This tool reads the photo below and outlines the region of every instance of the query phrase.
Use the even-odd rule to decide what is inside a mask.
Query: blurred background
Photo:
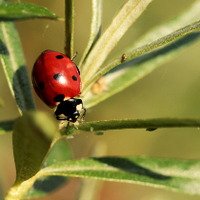
[[[163,65],[144,78],[122,92],[115,95],[87,111],[86,121],[107,120],[112,119],[135,118],[172,117],[200,117],[200,72],[199,61],[200,43],[196,43],[186,52],[175,59]],[[143,155],[147,156],[173,158],[200,159],[200,130],[193,128],[187,128],[185,129],[162,129],[152,132],[148,132],[141,130],[106,131],[103,136],[97,136],[93,134],[89,133],[77,135],[69,141],[74,153],[74,158],[87,157],[91,149],[98,142],[106,143],[107,151],[106,155],[133,156],[138,156]],[[20,37],[30,77],[32,67],[36,59],[43,50],[48,49],[64,52],[64,22],[36,19],[16,22]],[[192,4],[193,0],[188,1],[176,0],[154,0],[143,14],[124,36],[120,42],[109,56],[109,60],[119,53],[123,54],[127,46],[149,30],[158,25],[172,18]],[[124,199],[129,200],[135,199],[140,200],[169,200],[173,199],[180,200],[197,200],[199,197],[167,191],[162,189],[154,188],[132,184],[105,182],[101,181],[101,189],[98,200],[120,200]],[[91,9],[90,0],[83,1],[75,1],[75,43],[74,50],[79,52],[75,62],[78,63],[87,43],[90,27],[90,11]],[[15,171],[12,153],[12,142],[11,133],[0,136],[0,145],[2,150],[0,153],[0,185],[4,195],[14,182],[15,176]],[[0,120],[7,120],[17,118],[19,115],[14,101],[10,93],[2,68],[0,70],[0,78],[1,82],[0,86],[1,96],[4,102],[4,107],[1,108],[0,116]],[[45,198],[40,198],[43,200],[49,199],[70,200],[75,200],[74,192],[77,188],[80,180],[75,178],[59,190]],[[107,1],[103,0],[103,31],[108,26],[112,19],[119,9],[124,0]],[[53,12],[64,18],[64,1],[35,0],[23,1],[20,2],[27,2],[46,7]],[[53,110],[49,109],[34,93],[37,109],[45,111],[53,114]]]

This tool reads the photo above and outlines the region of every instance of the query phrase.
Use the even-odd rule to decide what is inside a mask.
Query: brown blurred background
[[[200,49],[200,44],[198,43],[180,56],[157,69],[147,76],[122,92],[110,98],[87,111],[86,121],[110,119],[135,118],[170,117],[200,117],[200,69],[199,65],[200,59],[199,55]],[[134,156],[142,155],[158,157],[183,158],[190,159],[200,159],[200,130],[193,128],[188,128],[184,129],[163,129],[152,132],[148,132],[141,130],[107,131],[103,136],[97,136],[93,134],[85,134],[77,135],[72,139],[69,142],[73,149],[75,158],[88,157],[88,153],[95,143],[99,141],[104,142],[107,146],[107,155],[116,155],[123,156],[130,155]],[[16,22],[21,40],[28,69],[29,77],[36,58],[43,50],[48,49],[64,52],[64,22],[36,19]],[[139,37],[155,26],[170,19],[190,5],[195,1],[171,0],[154,0],[144,13],[131,28],[112,52],[109,58],[111,58],[117,53],[124,53],[122,50]],[[174,199],[179,200],[196,200],[200,197],[181,194],[165,190],[123,183],[102,182],[102,190],[98,199],[99,200],[168,200]],[[75,45],[74,49],[80,53],[74,62],[78,63],[86,45],[90,28],[90,0],[83,1],[75,1]],[[0,176],[1,180],[0,185],[5,193],[14,182],[15,172],[12,153],[12,146],[11,133],[0,136],[0,144],[1,148],[0,157]],[[19,116],[15,103],[11,95],[2,69],[0,69],[1,84],[0,85],[1,97],[6,105],[1,109],[0,120],[13,119]],[[107,27],[123,2],[123,0],[108,1],[103,0],[103,31]],[[55,193],[50,195],[46,198],[40,198],[51,200],[55,199],[64,200],[74,200],[74,194],[71,193],[77,188],[78,179],[73,179],[71,182]],[[51,11],[64,18],[64,1],[33,0],[29,1],[21,1],[22,2],[28,2],[47,7]],[[52,113],[53,111],[46,106],[34,93],[37,109]]]

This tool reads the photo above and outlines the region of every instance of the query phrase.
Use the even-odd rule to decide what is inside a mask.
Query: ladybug
[[[80,115],[80,111],[84,110],[82,118],[85,116],[86,110],[83,106],[82,100],[73,98],[77,96],[81,93],[81,85],[80,72],[77,66],[73,62],[72,60],[63,54],[55,51],[49,50],[45,50],[37,59],[33,67],[32,74],[32,81],[34,89],[37,94],[44,103],[51,108],[56,108],[54,112],[58,120],[66,120],[70,122],[76,122]]]

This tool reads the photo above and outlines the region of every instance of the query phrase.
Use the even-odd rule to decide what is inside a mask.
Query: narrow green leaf
[[[154,130],[158,128],[171,128],[192,127],[200,127],[200,118],[153,118],[151,119],[132,119],[112,120],[89,122],[81,123],[75,127],[63,127],[60,131],[62,135],[75,134],[82,133],[83,131],[92,132],[103,131],[108,130],[129,129],[141,129]]]
[[[84,62],[86,59],[88,55],[99,38],[101,34],[101,29],[102,7],[102,0],[92,0],[92,16],[90,32],[89,40],[86,48],[84,52],[81,60],[78,66],[81,71],[81,66]]]
[[[74,0],[65,0],[65,54],[70,58],[72,58],[74,53],[73,51],[74,39]]]
[[[86,108],[91,107],[113,95],[119,92],[125,88],[136,82],[151,72],[159,66],[164,63],[174,58],[179,55],[183,52],[198,40],[200,36],[200,32],[195,32],[187,35],[177,40],[176,41],[176,46],[173,42],[157,50],[155,50],[147,54],[144,54],[128,62],[123,63],[104,76],[105,85],[107,86],[107,90],[104,91],[97,95],[92,93],[92,91],[88,92],[83,98],[84,104]],[[140,54],[143,51],[149,51],[146,49],[151,48],[151,44],[155,43],[159,44],[159,41],[155,41],[146,46],[139,48],[134,51],[127,54],[127,59],[129,59],[133,56]],[[120,57],[113,62],[109,64],[106,68],[111,68],[115,66],[122,61]],[[198,27],[200,24],[200,22],[198,22]],[[160,41],[163,39],[161,37]]]
[[[46,18],[50,19],[61,20],[57,15],[48,10],[48,9],[34,4],[22,2],[5,2],[1,3],[0,1],[0,21],[9,21],[26,19],[39,18]]]
[[[16,120],[11,120],[7,121],[1,121],[0,124],[0,134],[4,134],[6,132],[12,131],[14,126],[14,124]]]
[[[26,110],[31,109],[35,109],[35,106],[33,98],[32,91],[29,80],[26,67],[19,38],[15,25],[11,22],[0,22],[0,58],[8,83],[10,89],[13,96],[14,97],[18,107],[20,113],[22,113]]]
[[[51,117],[42,112],[28,111],[21,117],[17,120],[14,126],[13,137],[13,151],[16,170],[16,177],[15,184],[11,187],[6,196],[4,200],[17,199],[21,199],[25,192],[29,190],[37,178],[37,173],[40,169],[45,158],[50,148],[51,143],[53,139],[56,135],[58,129],[58,125],[54,118]]]
[[[200,6],[200,1],[198,0],[197,0],[190,5],[192,6],[190,6],[173,18],[168,21],[164,22],[161,24],[155,27],[154,27],[145,34],[141,36],[138,40],[134,41],[133,42],[124,52],[128,52],[131,51],[131,50],[144,45],[155,40],[171,33],[182,27],[184,27],[194,22],[199,20],[199,15],[198,17]]]
[[[126,53],[126,58],[125,62],[121,57],[116,60],[110,64],[109,64],[103,68],[92,78],[91,82],[93,82],[110,70],[115,67],[123,63],[132,59],[148,52],[162,46],[167,44],[189,33],[196,31],[200,29],[200,21],[197,21],[187,26],[173,32],[172,33],[165,36],[154,41],[136,49],[130,52]]]
[[[126,62],[124,63],[121,55],[125,52],[130,52],[125,54],[126,56],[125,62],[133,57],[130,56],[137,56],[148,51],[148,45],[159,45],[156,43],[163,38],[168,37],[165,34],[169,35],[176,32],[175,30],[179,28],[179,32],[181,27],[185,26],[194,21],[199,19],[198,15],[200,7],[200,2],[196,1],[185,11],[169,21],[162,24],[154,28],[147,33],[138,40],[134,42],[132,46],[128,47],[127,51],[122,52],[119,58],[110,63],[101,70],[94,75],[86,85],[87,89],[82,93],[84,97],[84,104],[87,108],[93,106],[127,87],[137,81],[141,78],[149,73],[154,69],[164,63],[174,58],[179,55],[191,45],[191,44],[196,42],[195,37],[198,39],[198,34],[194,33],[194,35],[186,36],[187,40],[184,38],[179,40],[180,49],[178,45],[173,47],[173,44],[170,45],[171,51],[168,50],[168,46],[161,50],[155,51],[157,52],[152,52],[147,55],[142,56],[133,60],[133,62]],[[104,79],[105,84],[107,85],[107,88],[108,89],[97,95],[87,91],[90,87],[90,85],[106,72],[113,68],[112,73],[107,74]],[[135,50],[131,51],[129,50],[136,47],[140,47]],[[88,92],[85,97],[83,94]],[[162,57],[161,53],[165,52]],[[145,43],[148,43],[145,48]],[[128,53],[130,57],[127,57]],[[119,67],[115,66],[119,65]],[[159,37],[163,36],[162,38]],[[160,38],[159,40],[156,39]]]
[[[122,182],[131,183],[155,187],[167,189],[184,193],[192,194],[196,194],[200,195],[200,189],[199,191],[200,183],[200,161],[191,160],[166,159],[156,158],[134,157],[102,157],[100,158],[89,158],[71,161],[55,164],[42,170],[39,172],[40,176],[53,175],[59,175],[76,177],[93,178],[103,180],[118,182]]]
[[[152,0],[128,0],[122,7],[119,12],[115,17],[110,25],[100,38],[88,56],[83,67],[82,68],[82,81],[83,89],[81,90],[84,90],[88,80],[90,80],[100,67],[103,63],[110,52],[135,20],[139,17],[146,8],[148,5]]]
[[[54,119],[50,117],[44,113],[40,112],[28,111],[21,117],[17,120],[14,127],[13,136],[13,150],[16,169],[16,185],[30,178],[36,174],[41,167],[43,161],[46,155],[49,150],[52,140],[55,135],[57,131],[57,124]]]
[[[67,182],[68,178],[67,177],[59,176],[48,176],[37,179],[36,181],[35,181],[32,187],[23,197],[23,199],[37,198],[42,197],[47,195],[55,190],[60,187]],[[71,149],[66,139],[65,138],[61,138],[56,142],[47,156],[43,164],[43,168],[47,167],[53,164],[69,160],[71,160],[72,156],[71,153]]]
[[[91,200],[98,199],[99,196],[101,191],[102,182],[99,181],[94,179],[82,179],[80,183],[79,188],[80,188],[76,194],[76,200],[86,200],[84,199]],[[107,153],[107,146],[105,143],[101,142],[98,141],[93,147],[89,153],[89,157],[101,157],[106,155]]]

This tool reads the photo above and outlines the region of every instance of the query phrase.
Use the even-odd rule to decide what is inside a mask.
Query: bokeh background
[[[173,117],[200,117],[200,70],[199,61],[200,43],[196,43],[184,53],[173,60],[163,65],[144,78],[128,88],[87,111],[86,121],[111,119],[134,118]],[[85,134],[77,135],[69,141],[74,153],[74,158],[87,157],[92,147],[98,142],[106,143],[107,151],[106,155],[114,155],[125,156],[129,155],[136,156],[143,155],[147,156],[173,158],[200,159],[200,130],[195,128],[177,129],[162,129],[152,132],[148,132],[141,130],[107,131],[103,136],[97,136],[93,134]],[[64,52],[64,22],[36,19],[16,22],[18,28],[27,65],[30,77],[32,67],[37,57],[43,50],[48,49]],[[123,50],[131,43],[149,30],[155,26],[172,18],[189,6],[194,1],[172,0],[154,0],[143,14],[131,28],[112,52],[109,59],[114,58],[117,53],[124,54]],[[98,200],[168,200],[174,199],[179,200],[198,200],[200,197],[187,195],[156,188],[152,188],[133,184],[105,182],[101,181],[101,189]],[[81,1],[77,0],[75,4],[75,45],[74,49],[79,53],[75,61],[77,64],[80,59],[88,40],[88,36],[90,28],[90,11],[91,9],[90,0]],[[12,152],[12,142],[11,133],[0,136],[0,144],[1,148],[0,157],[0,185],[2,197],[14,182],[15,175],[15,171]],[[0,108],[0,120],[16,119],[19,115],[14,101],[10,93],[2,68],[0,68],[0,85],[1,97],[4,102],[4,107]],[[59,190],[45,198],[40,198],[43,200],[49,199],[70,200],[76,199],[74,193],[78,187],[80,179],[75,178]],[[103,31],[107,27],[122,4],[124,0],[103,0]],[[20,2],[26,2],[33,3],[46,7],[59,16],[64,17],[64,1],[56,0],[52,1],[46,0],[36,0],[22,1]],[[46,106],[34,93],[37,109],[52,113],[53,111]]]

